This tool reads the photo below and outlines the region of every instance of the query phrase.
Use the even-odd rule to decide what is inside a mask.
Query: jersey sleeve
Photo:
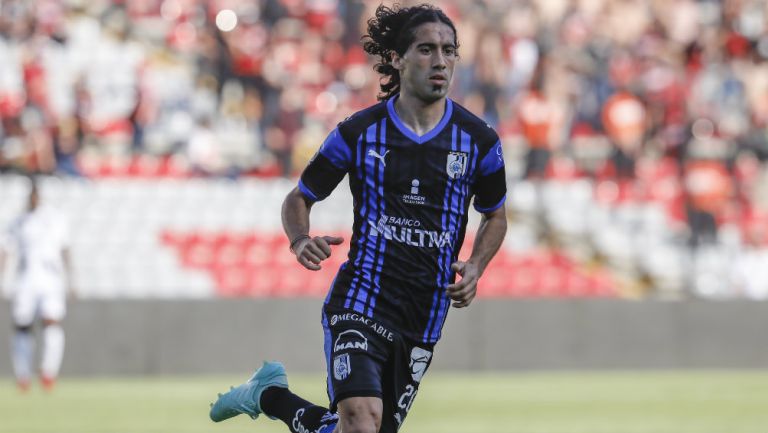
[[[318,151],[304,170],[299,181],[299,189],[305,196],[314,201],[319,201],[327,198],[350,169],[352,162],[352,151],[337,127],[328,136]]]
[[[474,184],[474,206],[477,211],[483,213],[494,211],[503,205],[506,199],[506,179],[503,155],[501,143],[498,139],[480,162],[477,179]]]

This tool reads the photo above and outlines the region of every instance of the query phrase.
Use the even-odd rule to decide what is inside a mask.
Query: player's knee
[[[365,412],[353,412],[341,417],[341,431],[344,433],[377,433],[381,425],[380,415],[373,412],[363,413]]]
[[[43,326],[52,326],[60,324],[58,320],[45,318],[45,319],[42,320]]]
[[[382,412],[380,404],[376,405],[362,404],[356,405],[348,405],[339,411],[341,432],[346,433],[377,433],[381,426],[381,422]]]

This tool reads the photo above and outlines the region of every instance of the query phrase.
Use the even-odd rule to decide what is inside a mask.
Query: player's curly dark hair
[[[415,39],[414,29],[422,24],[430,22],[441,22],[449,26],[454,31],[454,44],[457,49],[459,45],[454,24],[441,9],[428,4],[406,7],[396,4],[391,8],[381,5],[377,7],[374,17],[367,21],[367,34],[363,36],[363,48],[368,54],[379,56],[380,62],[374,65],[374,70],[382,75],[380,82],[381,93],[377,96],[379,100],[384,100],[400,91],[400,79],[399,72],[391,64],[393,51],[402,57]]]

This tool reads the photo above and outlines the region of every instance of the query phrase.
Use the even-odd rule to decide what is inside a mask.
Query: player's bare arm
[[[459,308],[468,307],[477,294],[477,283],[487,266],[502,244],[507,227],[506,215],[504,205],[497,209],[483,215],[473,246],[470,258],[466,261],[457,261],[450,267],[462,277],[459,281],[447,287],[447,293],[454,302],[453,307]]]
[[[330,236],[309,236],[310,214],[311,208],[314,202],[305,196],[298,188],[294,188],[285,198],[282,208],[282,221],[284,230],[291,244],[290,249],[295,255],[298,262],[307,269],[316,271],[321,269],[320,263],[331,256],[331,245],[338,245],[343,242],[343,238]]]

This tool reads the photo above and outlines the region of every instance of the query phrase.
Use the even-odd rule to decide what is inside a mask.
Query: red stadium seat
[[[218,295],[226,297],[246,296],[251,297],[324,297],[339,267],[347,258],[347,247],[332,247],[336,250],[319,271],[310,271],[298,265],[295,258],[288,249],[288,241],[282,233],[197,232],[185,233],[166,229],[160,234],[162,243],[177,250],[184,267],[208,270],[216,283]],[[516,253],[502,248],[489,266],[479,284],[478,296],[482,298],[507,297],[561,297],[616,296],[610,276],[604,273],[592,273],[581,270],[565,255],[546,249],[541,249],[524,254]],[[468,236],[460,257],[466,257],[470,252],[473,239]],[[350,235],[336,232],[333,236],[342,236],[348,241]]]

